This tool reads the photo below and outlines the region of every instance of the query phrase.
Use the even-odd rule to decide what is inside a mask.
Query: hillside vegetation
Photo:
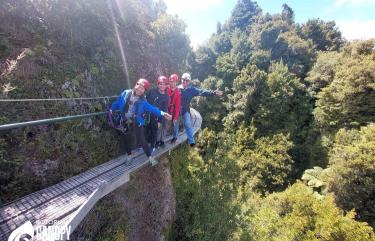
[[[272,15],[263,12],[254,0],[239,0],[225,24],[218,23],[217,30],[206,43],[197,49],[192,67],[193,77],[199,78],[202,87],[225,90],[225,96],[220,99],[199,98],[195,103],[203,117],[205,128],[200,136],[198,148],[189,152],[188,158],[184,158],[188,150],[182,148],[173,154],[171,162],[176,191],[177,207],[173,240],[374,240],[375,212],[374,208],[375,182],[375,66],[375,40],[353,41],[349,42],[342,38],[340,31],[334,22],[313,19],[301,24],[295,23],[293,10],[285,4],[281,7],[281,13]]]
[[[285,4],[281,8],[281,13],[272,15],[264,12],[254,0],[239,0],[225,23],[218,23],[216,31],[205,44],[192,51],[183,20],[166,13],[166,6],[162,1],[144,0],[17,0],[4,0],[0,5],[0,99],[51,98],[71,98],[118,95],[122,89],[131,87],[140,76],[153,81],[161,74],[191,72],[196,84],[204,88],[224,90],[223,98],[196,98],[193,104],[203,116],[203,128],[195,148],[183,145],[171,153],[168,164],[158,165],[158,173],[169,173],[160,182],[166,181],[170,171],[176,197],[171,194],[172,186],[166,182],[156,188],[153,184],[158,177],[149,174],[152,170],[146,168],[126,191],[122,189],[101,201],[82,224],[76,235],[77,240],[127,240],[137,234],[142,234],[141,227],[147,227],[150,223],[143,213],[162,213],[167,202],[168,217],[152,217],[152,224],[157,233],[150,229],[145,237],[178,241],[323,240],[375,240],[375,124],[375,40],[348,41],[343,38],[335,22],[312,19],[304,23],[296,23],[293,10]],[[0,132],[0,205],[75,175],[121,154],[120,135],[109,127],[103,117]],[[103,101],[68,101],[64,102],[38,102],[0,103],[0,124],[95,112],[106,110]],[[149,197],[145,208],[136,207],[138,197]],[[133,234],[129,229],[134,219],[143,224]],[[157,199],[148,193],[171,195],[170,199],[163,197]],[[175,212],[175,220],[171,226],[164,226]],[[135,216],[132,220],[127,217],[128,213]],[[168,191],[157,190],[168,186]]]
[[[184,70],[190,49],[189,40],[185,32],[185,24],[175,16],[167,15],[163,4],[157,4],[150,0],[135,1],[131,0],[122,1],[118,6],[116,1],[88,0],[63,0],[20,1],[3,1],[0,5],[0,59],[1,63],[0,94],[2,99],[55,98],[68,98],[110,96],[118,95],[124,88],[131,88],[139,77],[147,78],[153,83],[159,74]],[[0,196],[2,202],[6,202],[62,180],[109,160],[119,154],[119,134],[109,128],[104,118],[92,118],[58,124],[23,128],[0,133]],[[5,124],[101,111],[105,111],[105,105],[102,100],[94,101],[0,103],[1,112],[0,124]],[[127,64],[123,62],[118,37],[120,38]]]

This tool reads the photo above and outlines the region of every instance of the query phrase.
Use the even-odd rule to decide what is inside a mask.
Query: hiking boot
[[[177,137],[176,139],[175,137],[171,139],[170,143],[173,144],[177,141]]]
[[[160,142],[158,140],[155,144],[155,148],[158,148],[160,146]]]
[[[155,158],[151,157],[149,157],[149,161],[152,167],[153,166],[154,166],[158,164],[158,162]]]
[[[165,146],[165,145],[164,141],[159,141],[159,147],[164,148]]]
[[[131,163],[133,159],[132,155],[126,155],[124,159],[125,159],[124,162],[124,164],[130,164]]]

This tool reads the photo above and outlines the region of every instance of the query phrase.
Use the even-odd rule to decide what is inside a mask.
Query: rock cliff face
[[[161,74],[179,73],[186,69],[186,58],[190,50],[189,41],[184,31],[184,25],[181,21],[166,14],[164,7],[150,0],[108,0],[66,0],[62,1],[48,0],[33,1],[29,0],[3,0],[0,5],[0,99],[51,98],[74,98],[118,95],[123,89],[132,87],[139,77],[147,78],[152,82]],[[7,202],[65,179],[113,158],[120,153],[118,133],[107,126],[105,118],[94,118],[49,125],[30,127],[0,133],[0,202]],[[70,101],[64,102],[26,102],[8,103],[0,102],[0,125],[55,117],[96,112],[106,110],[104,101]],[[127,64],[123,62],[122,52],[126,56]]]
[[[128,237],[130,241],[141,241],[145,240],[154,241],[159,241],[164,240],[175,214],[176,203],[171,174],[169,166],[168,159],[163,158],[158,166],[145,168],[135,175],[130,188],[134,190],[134,195],[124,196],[123,197],[127,198],[126,206],[128,211],[129,223],[132,225]]]
[[[164,157],[157,166],[144,168],[131,177],[131,181],[127,184],[110,194],[98,203],[76,230],[73,235],[72,240],[117,240],[140,241],[160,241],[167,240],[170,233],[170,229],[175,216],[176,201],[168,159]]]

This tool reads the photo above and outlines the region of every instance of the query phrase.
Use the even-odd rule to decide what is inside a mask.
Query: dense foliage
[[[192,63],[192,74],[202,82],[201,87],[224,90],[225,94],[223,98],[199,98],[196,104],[204,119],[203,124],[206,128],[200,135],[197,150],[190,150],[188,162],[183,154],[172,155],[172,164],[178,203],[174,240],[374,240],[374,193],[375,155],[374,151],[375,83],[375,40],[367,40],[347,42],[334,22],[312,19],[297,25],[294,20],[294,11],[284,3],[281,13],[272,15],[263,12],[255,2],[250,0],[239,0],[227,22],[218,25],[217,31],[205,45],[199,47],[195,53],[196,59]],[[187,153],[185,146],[177,151]]]
[[[194,149],[184,145],[172,152],[170,158],[177,203],[176,218],[170,233],[169,240],[338,240],[374,240],[375,210],[375,152],[375,40],[344,41],[335,22],[312,19],[300,24],[295,22],[293,9],[284,3],[279,14],[264,13],[254,0],[239,0],[225,24],[218,23],[217,30],[206,43],[193,52],[190,47],[184,24],[178,17],[166,14],[166,5],[161,1],[143,0],[104,1],[98,0],[29,0],[9,1],[0,4],[0,78],[1,98],[29,98],[80,97],[118,94],[121,88],[129,87],[141,76],[154,80],[157,75],[190,71],[201,87],[224,90],[223,98],[196,98],[194,103],[202,115],[204,128]],[[73,175],[119,154],[118,137],[99,118],[51,126],[32,127],[0,133],[0,193],[2,202],[10,200]],[[102,102],[71,102],[64,103],[18,103],[11,106],[2,103],[0,123],[6,123],[103,110]],[[121,219],[119,228],[104,230],[103,240],[127,238]]]
[[[328,183],[329,190],[334,193],[338,204],[346,210],[356,209],[358,218],[369,222],[373,227],[375,224],[375,198],[375,177],[374,173],[375,163],[375,125],[371,124],[363,127],[359,130],[354,129],[350,130],[340,129],[336,135],[329,156],[329,164],[332,170]]]
[[[354,221],[354,212],[345,213],[336,206],[333,198],[329,196],[322,200],[315,198],[311,189],[300,183],[297,183],[282,192],[272,194],[263,199],[253,197],[243,204],[248,205],[253,207],[252,212],[244,212],[241,221],[242,229],[234,234],[233,240],[255,240],[259,241],[274,240],[341,240],[345,241],[354,240],[373,240],[374,236],[369,236],[372,232],[372,228],[363,223]]]

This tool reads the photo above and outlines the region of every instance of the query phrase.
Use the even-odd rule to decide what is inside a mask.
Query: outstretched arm
[[[203,96],[222,96],[223,94],[223,92],[219,90],[210,90],[195,88],[195,92],[196,94],[194,95]]]
[[[146,101],[144,101],[144,109],[159,117],[163,117],[168,120],[171,120],[172,118],[173,117],[169,114],[165,112],[161,111],[157,108],[154,106],[150,104]]]
[[[166,112],[168,111],[168,107],[170,99],[168,95],[166,95],[166,98],[164,98],[162,105],[160,109],[162,111]],[[164,121],[163,118],[159,118],[158,121],[160,124]]]

